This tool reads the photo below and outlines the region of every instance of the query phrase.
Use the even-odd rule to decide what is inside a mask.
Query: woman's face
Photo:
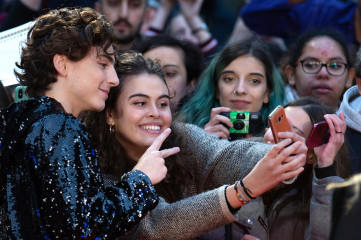
[[[265,69],[263,64],[257,59],[249,55],[244,55],[237,58],[224,68],[218,81],[217,86],[218,87],[216,96],[219,101],[221,107],[229,107],[232,111],[236,111],[259,112],[264,104],[269,102],[269,91],[267,87],[267,82]]]
[[[130,153],[143,154],[144,152],[162,132],[170,126],[172,120],[169,102],[169,93],[166,84],[156,75],[142,74],[140,75],[130,76],[124,83],[123,89],[118,98],[116,104],[116,110],[108,111],[107,114],[107,123],[114,126],[117,135],[117,139],[123,147],[127,150],[128,154]]]
[[[347,63],[346,59],[339,44],[333,40],[327,37],[318,37],[313,39],[306,44],[300,57],[298,60],[298,64],[294,69],[292,68],[286,69],[286,73],[288,78],[289,84],[295,87],[299,96],[311,96],[316,98],[336,110],[337,108],[341,97],[345,88],[347,88],[351,86],[354,75],[354,69],[346,70],[341,76],[334,76],[329,74],[325,66],[317,73],[311,74],[305,73],[300,62],[304,60],[309,60],[317,62],[326,63],[336,62],[343,63]]]
[[[187,71],[184,62],[184,57],[182,51],[176,48],[163,46],[161,47],[157,47],[146,52],[144,55],[145,58],[156,59],[156,58],[160,60],[160,63],[163,69],[169,90],[172,97],[171,102],[171,107],[172,111],[176,110],[179,102],[183,97],[193,91],[193,85],[187,84]]]

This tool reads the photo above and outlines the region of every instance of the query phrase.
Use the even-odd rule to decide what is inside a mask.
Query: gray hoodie
[[[346,139],[346,143],[348,147],[350,161],[353,173],[357,173],[361,172],[361,147],[360,149],[361,143],[361,97],[357,86],[353,86],[345,92],[344,97],[343,95],[343,100],[338,111],[338,114],[341,110],[343,112],[346,118],[346,122],[347,128],[345,135]]]
[[[346,117],[346,126],[356,131],[361,132],[361,98],[360,94],[358,90],[358,86],[353,86],[345,92],[344,97],[343,95],[343,100],[338,111],[338,114],[341,110],[342,111]]]

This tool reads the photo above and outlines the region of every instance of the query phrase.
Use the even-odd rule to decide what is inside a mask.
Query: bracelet
[[[235,189],[238,200],[243,204],[241,205],[244,205],[250,202],[250,200],[243,197],[242,196],[238,190],[237,183],[240,181],[236,181],[234,185],[234,189]]]
[[[242,179],[240,180],[239,181],[239,182],[244,191],[244,192],[247,196],[247,197],[251,199],[256,199],[250,195],[252,192],[244,186]]]

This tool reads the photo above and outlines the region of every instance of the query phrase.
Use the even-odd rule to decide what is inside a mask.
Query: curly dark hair
[[[14,71],[21,84],[27,86],[27,92],[30,97],[44,95],[44,92],[49,89],[50,84],[56,82],[58,73],[53,64],[53,57],[57,54],[65,55],[69,59],[73,61],[78,61],[84,58],[93,46],[102,48],[105,53],[111,55],[115,53],[108,53],[107,50],[113,43],[113,28],[111,23],[102,15],[90,8],[63,8],[61,9],[53,10],[39,17],[28,33],[26,44],[22,49],[21,59],[20,64],[16,62],[16,66],[22,71]]]

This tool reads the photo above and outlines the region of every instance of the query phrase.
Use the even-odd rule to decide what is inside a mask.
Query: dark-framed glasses
[[[348,64],[346,63],[335,61],[330,62],[326,63],[323,63],[319,61],[311,60],[302,60],[298,62],[301,64],[301,65],[304,72],[308,74],[316,74],[320,71],[323,66],[325,66],[328,73],[329,74],[333,76],[340,76],[344,74]]]

